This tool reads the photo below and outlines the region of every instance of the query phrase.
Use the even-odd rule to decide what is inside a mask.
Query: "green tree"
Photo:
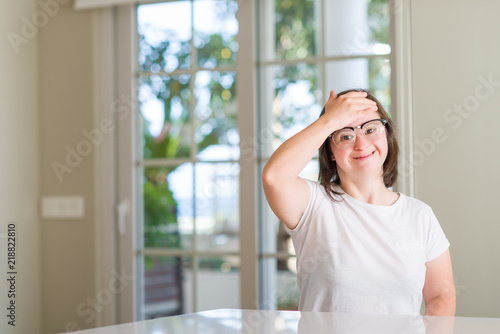
[[[236,76],[234,72],[217,72],[208,70],[216,66],[234,65],[238,46],[234,36],[222,33],[208,34],[198,31],[193,36],[193,50],[190,40],[181,40],[175,31],[155,31],[163,36],[162,42],[150,43],[145,33],[154,27],[142,26],[140,30],[140,64],[142,71],[150,74],[141,76],[140,85],[148,89],[164,107],[164,123],[160,135],[150,134],[148,121],[141,116],[144,159],[190,157],[193,137],[195,137],[198,153],[211,145],[231,143],[228,135],[230,131],[236,129]],[[144,203],[144,247],[157,247],[182,248],[177,221],[177,204],[169,187],[168,176],[176,167],[162,167],[160,168],[145,168],[143,179]],[[189,68],[195,66],[209,71],[201,74],[209,75],[211,79],[206,85],[198,85],[197,81],[188,74],[182,74],[174,76],[165,73]],[[235,1],[219,2],[215,7],[218,20],[234,19],[237,6]],[[195,80],[195,94],[209,94],[209,105],[197,105],[193,111],[191,100],[193,99],[191,87]],[[195,135],[191,134],[190,119],[195,116]],[[196,53],[197,64],[192,64],[193,53]],[[152,265],[152,259],[146,258],[146,265]]]

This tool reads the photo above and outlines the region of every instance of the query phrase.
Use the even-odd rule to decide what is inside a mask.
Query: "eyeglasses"
[[[388,119],[375,119],[366,122],[356,127],[346,127],[336,131],[332,133],[329,137],[339,149],[346,149],[354,146],[356,138],[355,129],[359,128],[365,138],[369,141],[373,141],[381,137],[385,132],[385,127],[388,122]]]

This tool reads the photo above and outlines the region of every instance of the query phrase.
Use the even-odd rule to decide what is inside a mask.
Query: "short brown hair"
[[[385,161],[383,165],[383,179],[386,187],[391,187],[396,181],[398,174],[398,164],[399,148],[396,137],[396,133],[393,121],[382,105],[368,90],[360,89],[351,89],[339,92],[336,96],[340,96],[350,92],[367,92],[367,98],[377,103],[378,111],[380,117],[388,120],[386,127],[387,131],[386,132],[388,144],[388,153]],[[341,193],[335,192],[332,186],[336,185],[340,185],[341,181],[338,173],[336,161],[331,159],[333,152],[331,151],[330,138],[327,138],[319,149],[319,182],[325,189],[329,197],[334,200],[334,195],[341,195]],[[323,108],[320,117],[325,113],[325,108]]]

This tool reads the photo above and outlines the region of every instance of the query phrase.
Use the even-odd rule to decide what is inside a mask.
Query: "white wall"
[[[43,333],[57,333],[69,330],[93,328],[96,322],[96,318],[102,310],[99,301],[94,308],[92,300],[98,298],[95,283],[96,268],[95,257],[94,192],[94,154],[83,157],[81,162],[69,172],[62,175],[62,182],[58,179],[51,165],[55,161],[66,165],[67,147],[77,150],[78,144],[86,139],[82,133],[83,129],[89,131],[94,130],[93,117],[93,68],[92,17],[91,11],[74,11],[71,3],[60,6],[59,11],[39,33],[39,55],[40,77],[39,83],[40,101],[40,120],[38,124],[40,131],[40,191],[42,196],[82,196],[85,201],[85,218],[76,220],[54,219],[42,219],[41,239],[42,247],[42,306]]]
[[[5,240],[0,241],[0,269],[0,332],[5,333],[9,328],[14,333],[40,333],[41,322],[40,311],[40,222],[38,218],[39,173],[38,136],[37,42],[36,38],[27,38],[16,53],[8,39],[9,33],[22,34],[21,29],[23,24],[22,17],[30,17],[36,11],[35,0],[1,1],[0,6],[0,175],[0,233],[6,233],[6,226],[9,221],[15,221],[18,225],[16,248],[17,248],[17,278],[16,291],[17,319],[15,329],[7,325],[6,311],[4,307],[7,300],[6,271],[6,247]]]
[[[500,29],[500,2],[488,0],[416,0],[412,2],[412,44],[414,127],[416,140],[421,144],[417,145],[415,186],[416,196],[432,206],[451,243],[450,247],[457,291],[457,316],[500,317],[500,265],[497,258],[500,253],[500,207],[499,202],[500,176],[500,130],[500,40],[498,36]],[[487,80],[491,77],[497,86],[485,85],[482,80]],[[461,106],[463,110],[462,114],[452,110]]]
[[[49,13],[42,8],[39,1],[0,1],[0,140],[0,233],[5,233],[4,227],[8,221],[16,221],[19,227],[18,270],[19,274],[17,303],[19,325],[13,333],[54,333],[78,328],[83,329],[95,326],[95,319],[90,319],[89,313],[77,312],[80,304],[96,297],[95,276],[95,258],[93,202],[94,180],[93,157],[89,156],[70,173],[65,173],[62,183],[57,178],[51,165],[55,160],[64,163],[67,146],[74,148],[83,139],[82,130],[93,130],[92,24],[91,11],[74,12],[71,1],[63,0],[47,0],[42,3],[50,4]],[[78,195],[84,197],[86,203],[85,218],[81,220],[41,220],[39,214],[39,198],[46,195],[53,196]],[[4,310],[5,293],[3,241],[0,250],[1,275],[0,286],[0,307]],[[7,38],[12,31],[24,39],[17,46],[17,53]],[[0,312],[0,333],[4,333],[5,318],[4,311]],[[36,30],[28,30],[34,18],[42,20]],[[82,310],[88,312],[91,308],[87,306]]]

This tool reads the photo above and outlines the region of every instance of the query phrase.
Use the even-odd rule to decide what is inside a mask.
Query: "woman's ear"
[[[332,152],[331,156],[331,160],[334,161],[335,161],[335,158]]]

